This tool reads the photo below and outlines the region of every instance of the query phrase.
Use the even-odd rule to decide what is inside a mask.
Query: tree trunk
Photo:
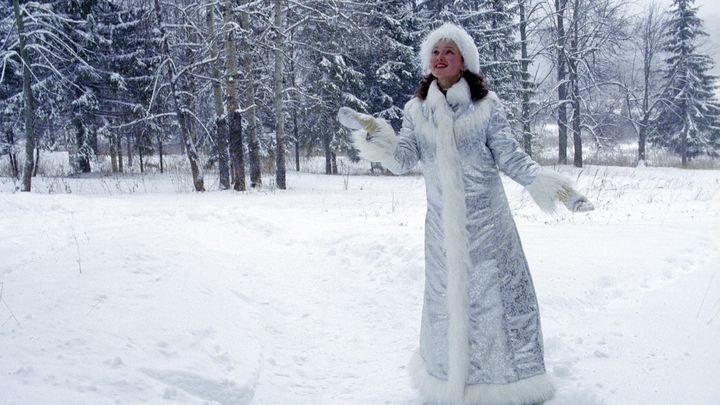
[[[300,149],[299,145],[299,141],[297,141],[297,129],[295,126],[294,130],[296,138],[295,145],[295,155],[296,171],[300,173],[300,156],[299,149]],[[296,118],[294,118],[295,123],[297,122]]]
[[[111,135],[109,139],[109,153],[111,160],[111,172],[114,173],[118,172],[117,149],[116,141],[116,137],[115,135]]]
[[[127,165],[129,169],[131,169],[133,165],[133,155],[132,151],[133,147],[132,142],[132,137],[133,139],[132,133],[127,133],[125,139],[126,137],[127,158]]]
[[[285,141],[284,117],[283,102],[283,72],[284,68],[283,57],[284,59],[283,50],[284,40],[282,14],[282,0],[275,0],[275,10],[274,23],[276,32],[275,51],[274,92],[274,97],[276,128],[276,184],[279,189],[286,189]]]
[[[227,95],[228,134],[232,171],[233,188],[237,191],[242,191],[246,190],[242,126],[241,115],[238,109],[238,81],[237,56],[237,50],[235,37],[233,3],[231,0],[224,0],[223,13],[224,29],[225,65],[225,79]]]
[[[118,165],[118,171],[121,173],[125,172],[124,171],[123,155],[122,150],[122,135],[116,135],[116,145],[117,149]]]
[[[229,146],[231,155],[232,173],[233,188],[237,191],[246,191],[245,167],[243,143],[242,119],[241,114],[237,109],[230,111],[229,122],[229,136],[230,142]],[[237,82],[232,82],[234,86]]]
[[[579,76],[578,72],[579,66],[577,58],[579,51],[578,47],[579,21],[581,13],[579,0],[574,0],[572,31],[571,45],[570,72],[570,76],[571,98],[573,106],[573,113],[572,122],[573,134],[574,156],[573,162],[575,167],[583,167],[582,149],[581,128],[581,110],[580,103]]]
[[[169,81],[173,106],[180,128],[187,155],[191,168],[194,186],[196,191],[205,191],[204,186],[204,180],[198,164],[199,157],[194,143],[187,128],[186,117],[181,104],[180,97],[176,84],[177,79],[174,63],[167,63],[166,68],[170,77]],[[166,58],[171,59],[169,43],[167,33],[162,21],[162,14],[159,0],[154,0],[155,12],[158,25],[163,43],[162,48],[163,53]]]
[[[40,158],[40,150],[39,148],[35,148],[35,157],[33,167],[33,175],[31,176],[35,177],[37,176]]]
[[[97,131],[98,130],[94,129],[88,134],[88,145],[92,153],[88,155],[89,159],[94,159],[97,157],[98,153],[98,140]]]
[[[292,104],[293,135],[294,139],[295,161],[296,171],[300,173],[300,152],[299,154],[300,144],[298,127],[297,118],[297,102]],[[290,61],[290,71],[291,85],[293,89],[296,89],[296,82],[295,59],[294,48],[292,45],[292,40],[291,38]]]
[[[647,128],[647,124],[644,119],[641,124],[639,132],[638,147],[638,163],[646,161],[646,150]]]
[[[555,4],[557,19],[557,69],[558,91],[558,116],[557,120],[559,140],[558,163],[563,164],[567,164],[567,108],[566,104],[567,94],[566,79],[567,81],[565,43],[566,42],[564,24],[564,16],[567,0],[555,0]]]
[[[323,137],[323,143],[325,158],[325,174],[332,174],[332,153],[330,145],[331,145],[331,141],[329,135],[325,134]]]
[[[687,168],[688,159],[687,152],[688,127],[687,123],[692,122],[686,114],[686,123],[683,128],[681,140],[681,164],[682,168]]]
[[[31,180],[33,169],[33,153],[35,146],[35,137],[33,117],[34,107],[34,99],[31,87],[30,63],[26,46],[26,36],[24,30],[24,21],[23,16],[20,11],[18,0],[13,0],[13,5],[17,29],[18,31],[20,54],[23,66],[23,94],[25,102],[25,129],[26,133],[25,156],[25,161],[22,178],[22,192],[31,192]]]
[[[74,169],[81,173],[88,173],[91,171],[89,154],[90,156],[90,146],[87,144],[88,140],[88,135],[80,117],[76,116],[72,121],[75,128],[75,152],[73,158]]]
[[[230,188],[229,164],[228,151],[228,125],[224,108],[222,90],[220,82],[221,76],[217,63],[211,64],[211,73],[214,80],[212,84],[213,97],[215,113],[216,137],[216,153],[218,161],[219,187],[222,191]],[[210,3],[207,7],[206,20],[211,41],[214,41],[216,31],[215,26],[215,5]],[[213,53],[218,56],[219,53],[213,44]]]
[[[530,125],[530,97],[532,90],[530,80],[529,66],[530,62],[528,54],[527,39],[527,18],[525,6],[527,0],[521,0],[518,4],[520,21],[519,28],[521,40],[521,74],[522,78],[521,85],[522,92],[521,113],[523,148],[528,155],[532,157],[532,135]]]
[[[163,150],[163,145],[162,136],[160,135],[159,134],[157,138],[158,142],[159,163],[160,169],[160,174],[164,173]]]
[[[257,125],[255,103],[255,78],[253,62],[251,55],[253,47],[248,44],[244,47],[245,51],[240,58],[246,75],[246,79],[244,83],[245,91],[245,101],[247,113],[246,119],[248,123],[247,128],[248,148],[250,175],[250,183],[251,187],[258,187],[262,185],[261,172],[261,168],[259,156],[259,145],[257,137]],[[246,32],[252,32],[249,20],[249,15],[241,10],[239,18],[241,28]],[[246,5],[249,0],[243,0],[241,4]]]
[[[138,154],[140,170],[141,173],[144,173],[144,162],[143,158],[142,147],[139,147],[138,150]]]
[[[638,165],[646,160],[646,146],[647,134],[650,123],[650,84],[652,73],[652,64],[658,44],[658,37],[657,32],[663,19],[658,20],[656,7],[651,5],[645,17],[643,28],[642,49],[643,47],[643,75],[644,83],[642,107],[643,117],[638,133]]]
[[[11,172],[13,178],[19,179],[19,169],[18,165],[17,156],[14,147],[15,146],[13,130],[9,128],[6,131],[6,140],[8,144],[10,149],[8,154],[10,162]]]

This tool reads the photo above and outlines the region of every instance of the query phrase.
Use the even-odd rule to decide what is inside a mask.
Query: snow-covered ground
[[[177,174],[34,179],[35,193],[12,193],[13,182],[0,177],[0,404],[404,404],[421,404],[404,369],[418,339],[423,279],[424,184],[422,177],[334,176],[290,173],[288,190],[191,193],[188,178]],[[559,390],[551,404],[720,404],[720,172],[654,168],[588,167],[582,170],[563,167],[559,170],[578,178],[579,187],[597,204],[596,212],[550,216],[540,213],[520,187],[506,180],[506,187],[532,271],[541,307],[548,370]]]

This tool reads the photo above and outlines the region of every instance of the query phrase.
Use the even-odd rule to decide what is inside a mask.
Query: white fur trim
[[[364,130],[357,130],[352,132],[353,145],[358,151],[361,157],[372,162],[386,162],[393,159],[393,154],[398,142],[395,132],[391,126],[383,119],[375,119],[380,129],[378,132],[374,132],[368,135],[368,132]]]
[[[448,333],[448,377],[447,386],[443,393],[443,397],[455,403],[462,403],[469,367],[469,310],[467,286],[467,270],[471,264],[466,231],[466,212],[463,173],[456,144],[453,113],[439,89],[435,80],[430,86],[427,99],[431,106],[436,129],[436,152],[439,169],[439,176],[442,194],[442,222],[446,248]]]
[[[558,201],[559,194],[563,192],[566,188],[572,189],[573,183],[571,179],[563,175],[543,168],[538,172],[537,176],[532,183],[525,187],[530,194],[538,206],[544,211],[548,213],[552,213],[556,211],[556,204]]]
[[[431,74],[430,61],[433,46],[441,40],[451,40],[457,45],[463,57],[465,68],[470,71],[476,74],[480,74],[479,52],[472,37],[462,28],[451,23],[446,23],[441,26],[430,33],[423,41],[420,50],[419,57],[423,75]]]
[[[409,366],[413,385],[423,394],[423,399],[441,404],[484,405],[521,405],[540,403],[550,400],[554,395],[555,389],[549,377],[545,374],[535,376],[512,383],[504,384],[470,384],[465,387],[461,402],[450,400],[452,391],[449,387],[448,381],[438,379],[428,374],[422,357],[416,351],[412,358]]]

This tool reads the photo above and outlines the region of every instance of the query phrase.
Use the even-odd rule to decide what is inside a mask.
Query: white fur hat
[[[446,23],[428,34],[422,43],[419,56],[422,69],[422,74],[426,75],[431,73],[430,61],[433,47],[441,40],[451,40],[457,45],[463,57],[465,68],[475,74],[480,74],[479,52],[472,38],[463,28],[451,23]]]

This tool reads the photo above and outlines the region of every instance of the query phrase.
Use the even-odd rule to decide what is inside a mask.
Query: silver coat
[[[406,105],[403,125],[391,158],[383,162],[394,173],[403,173],[421,161],[426,184],[427,208],[425,224],[425,270],[426,280],[419,351],[427,374],[439,380],[448,380],[454,351],[465,357],[459,367],[464,384],[508,384],[545,373],[542,339],[537,300],[526,260],[500,177],[500,171],[525,187],[532,182],[541,168],[514,141],[502,106],[493,92],[478,102],[471,101],[467,83],[462,79],[444,95],[433,82],[426,100],[413,99]],[[449,238],[446,233],[458,232],[469,256],[460,279],[467,296],[448,297]],[[443,194],[454,193],[464,200],[465,230],[454,229],[443,221],[443,215],[452,215]],[[438,159],[439,137],[451,137],[454,156],[446,162]],[[452,182],[443,181],[442,173],[458,169],[462,177],[462,190],[453,189]],[[467,332],[467,340],[449,335],[451,319],[461,323]],[[466,349],[453,347],[467,343]]]

